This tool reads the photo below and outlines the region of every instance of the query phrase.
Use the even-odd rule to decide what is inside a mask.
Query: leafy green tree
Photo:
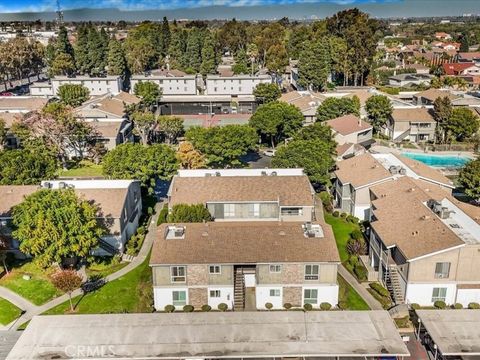
[[[329,43],[325,40],[316,40],[307,43],[299,58],[298,71],[299,69],[299,78],[298,83],[303,87],[317,91],[324,91],[327,85],[328,77],[330,74],[330,70],[331,61],[329,49]]]
[[[247,36],[245,23],[239,22],[234,18],[230,21],[228,21],[220,28],[219,35],[219,40],[222,48],[228,49],[231,53],[237,54],[238,50],[246,47],[248,38]]]
[[[234,74],[247,74],[249,73],[249,69],[247,55],[245,50],[244,49],[240,49],[236,55],[235,58],[235,63],[232,67]]]
[[[458,181],[461,186],[465,189],[465,193],[472,198],[480,201],[480,157],[467,163],[460,171]]]
[[[449,98],[445,96],[446,97],[438,97],[434,102],[433,115],[435,120],[437,124],[436,129],[436,138],[437,142],[442,143],[446,142],[446,125],[451,116],[452,112],[452,106],[451,102]]]
[[[339,117],[344,115],[353,114],[359,117],[360,113],[360,105],[358,99],[355,95],[353,98],[348,98],[344,97],[342,98],[330,97],[323,101],[317,109],[317,121],[325,121]]]
[[[191,73],[199,73],[202,62],[202,48],[201,35],[200,31],[196,29],[193,29],[188,32],[188,34],[186,46],[186,50],[184,56],[185,58],[184,63],[187,64],[186,72]]]
[[[197,150],[193,146],[189,141],[184,141],[179,144],[177,155],[177,159],[179,160],[181,168],[186,169],[199,169],[205,167],[205,157]]]
[[[183,119],[179,117],[171,116],[159,116],[157,120],[157,129],[165,138],[168,144],[172,144],[176,142],[178,137],[182,135],[184,132]]]
[[[152,112],[148,111],[136,111],[131,115],[134,125],[134,131],[139,137],[140,135],[143,145],[147,145],[151,136],[151,134],[156,124],[155,116]]]
[[[68,32],[65,26],[61,26],[59,30],[58,36],[56,42],[56,53],[57,55],[62,54],[68,54],[73,59],[75,59],[74,54],[74,50],[68,38]]]
[[[264,103],[262,104],[269,103],[275,101],[279,99],[281,95],[281,91],[278,85],[273,83],[259,83],[253,91],[253,95],[258,103]]]
[[[113,75],[126,76],[128,68],[127,67],[127,62],[125,52],[123,48],[120,43],[116,39],[112,38],[109,43],[107,62],[108,75]]]
[[[42,267],[47,267],[55,263],[60,263],[65,259],[71,257],[78,257],[83,258],[89,256],[92,250],[98,246],[99,237],[105,232],[97,220],[98,206],[88,201],[77,197],[73,189],[54,190],[44,189],[27,196],[23,202],[13,208],[12,222],[14,226],[13,237],[20,242],[20,250],[25,253],[34,257],[35,261]]]
[[[201,51],[202,62],[200,71],[202,75],[215,74],[216,70],[216,55],[215,50],[216,46],[214,37],[211,32],[208,32],[204,40],[204,44]]]
[[[392,115],[393,108],[389,98],[383,95],[373,95],[366,101],[365,106],[367,112],[371,123],[377,132],[385,125],[388,119]]]
[[[171,213],[167,217],[167,221],[170,223],[196,223],[213,220],[211,215],[207,208],[202,204],[191,204],[193,205],[185,204],[177,204],[173,206]]]
[[[301,53],[305,50],[305,46],[311,38],[310,28],[304,25],[300,25],[295,27],[290,30],[289,36],[287,44],[287,49],[289,57],[293,59],[299,59]]]
[[[89,90],[85,86],[78,84],[62,84],[58,89],[57,95],[59,96],[61,102],[65,105],[75,107],[79,106],[89,99]]]
[[[461,142],[472,137],[476,133],[478,132],[480,123],[478,117],[467,107],[456,107],[452,109],[451,115],[444,126],[445,132],[446,130],[448,140],[454,139]]]
[[[178,163],[174,152],[171,147],[163,144],[157,144],[146,146],[140,144],[126,143],[118,146],[106,154],[102,162],[104,174],[113,179],[135,179],[140,181],[143,188],[147,190],[151,193],[155,185],[155,179],[169,180],[178,168]]]
[[[58,167],[55,155],[43,148],[39,148],[32,150],[27,149],[9,150],[0,151],[0,185],[34,185],[40,183],[42,180],[55,178]]]
[[[266,66],[269,71],[276,73],[283,74],[287,65],[288,65],[289,61],[286,48],[283,44],[274,44],[267,49],[266,56]]]
[[[7,134],[6,123],[1,117],[0,119],[0,150],[2,150],[5,142],[6,140]]]
[[[460,52],[468,52],[469,50],[469,37],[468,33],[462,33],[459,39],[460,44]]]
[[[89,28],[86,26],[79,26],[77,33],[77,40],[75,44],[75,60],[77,69],[81,74],[85,74],[89,73],[90,69],[90,63],[88,42]]]
[[[302,112],[296,106],[283,102],[275,101],[259,106],[251,118],[249,124],[260,134],[269,138],[270,138],[272,148],[282,140],[293,136],[302,126],[304,119]]]
[[[89,73],[92,75],[97,75],[101,73],[105,70],[107,57],[108,45],[108,36],[106,37],[107,41],[107,44],[105,44],[105,38],[106,34],[104,30],[102,29],[104,33],[102,36],[94,27],[90,27],[88,34],[88,43]]]
[[[136,83],[134,87],[134,93],[141,98],[144,105],[147,106],[151,106],[156,105],[162,95],[162,92],[158,84],[150,81],[140,82]]]
[[[272,161],[272,166],[282,168],[304,168],[305,173],[307,174],[312,183],[327,184],[330,178],[330,172],[334,164],[334,160],[331,154],[331,147],[329,143],[319,140],[293,140],[285,146],[280,147],[277,151]]]
[[[308,126],[302,127],[293,138],[293,140],[316,140],[321,141],[327,144],[330,150],[331,156],[336,156],[336,148],[337,144],[332,130],[329,126],[322,122],[317,122]]]
[[[125,45],[126,51],[126,55],[128,67],[133,74],[141,73],[147,70],[151,69],[155,67],[155,61],[156,57],[155,50],[146,38],[142,38],[138,39],[127,38]]]
[[[213,127],[209,128],[195,127],[189,128],[185,134],[186,139],[193,144],[194,148],[199,151],[205,156],[207,165],[214,168],[233,167],[238,167],[242,165],[240,158],[248,153],[249,151],[254,149],[258,139],[255,129],[247,125],[228,125],[223,127]]]
[[[56,55],[51,64],[49,71],[50,74],[54,76],[57,75],[69,75],[74,73],[76,69],[74,59],[70,54],[65,53],[61,53]]]
[[[72,295],[73,291],[77,289],[81,286],[83,282],[83,278],[74,270],[60,270],[51,276],[52,282],[56,288],[63,292],[68,294],[70,306],[70,311],[74,312],[74,308],[72,300]]]
[[[176,28],[172,33],[172,36],[168,51],[169,55],[169,59],[170,67],[176,69],[185,69],[187,65],[184,61],[185,60],[183,54],[185,53],[186,49],[187,34],[185,30]]]
[[[171,35],[170,26],[167,17],[163,17],[163,21],[161,27],[161,53],[164,58],[168,53],[168,50],[170,45],[171,39]]]

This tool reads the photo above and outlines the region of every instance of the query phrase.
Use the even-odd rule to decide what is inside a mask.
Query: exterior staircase
[[[115,255],[119,253],[119,250],[107,242],[102,239],[99,239],[99,247],[112,255]]]
[[[245,283],[243,269],[241,268],[237,268],[234,275],[234,311],[243,311],[245,308]]]
[[[388,272],[386,275],[386,281],[385,281],[387,289],[388,289],[393,300],[396,305],[405,303],[403,292],[400,283],[400,276],[397,267],[393,265],[388,267]]]

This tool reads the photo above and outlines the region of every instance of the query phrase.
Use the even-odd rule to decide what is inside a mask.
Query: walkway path
[[[157,225],[157,221],[160,211],[163,206],[164,202],[160,201],[155,206],[155,213],[151,219],[146,237],[138,254],[129,264],[118,271],[109,275],[105,278],[108,283],[123,276],[137,267],[145,261],[149,253],[154,241]],[[17,294],[13,293],[17,298],[18,303],[11,301],[12,303],[26,311],[24,314],[13,323],[9,325],[9,329],[14,330],[18,329],[19,326],[33,318],[34,316],[39,315],[69,300],[67,293],[39,306],[36,306],[30,303],[27,307],[29,302]],[[82,289],[77,289],[72,294],[72,298],[83,294]],[[4,288],[0,287],[0,296],[3,297],[1,290]],[[22,306],[17,305],[23,300]],[[6,296],[5,298],[10,301]]]
[[[372,296],[362,284],[358,282],[352,274],[341,264],[338,268],[338,273],[355,289],[368,305],[371,310],[383,310],[383,308],[379,302]]]

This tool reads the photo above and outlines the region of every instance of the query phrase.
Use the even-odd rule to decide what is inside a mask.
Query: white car
[[[271,157],[275,156],[276,150],[271,149],[267,149],[262,152],[265,156]]]

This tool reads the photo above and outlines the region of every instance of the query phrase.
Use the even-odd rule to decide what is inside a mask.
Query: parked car
[[[0,92],[0,96],[15,96],[15,94],[11,92],[2,92],[1,94]]]
[[[272,149],[267,149],[263,151],[262,154],[266,156],[271,157],[275,156],[276,150]]]

